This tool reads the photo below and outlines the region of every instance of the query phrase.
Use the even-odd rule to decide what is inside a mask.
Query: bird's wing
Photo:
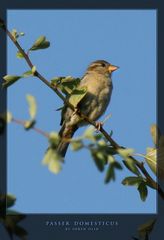
[[[64,105],[61,112],[61,118],[60,125],[63,125],[64,119],[65,121],[65,116],[67,113],[68,112],[69,114],[69,111],[66,110],[68,110],[68,106],[66,105]],[[80,85],[81,81],[78,83],[78,87]],[[70,96],[65,97],[68,99],[66,100],[68,100]],[[85,76],[85,75],[84,74],[84,76]],[[83,79],[83,78],[82,77],[82,79]]]
[[[65,114],[67,110],[67,106],[65,105],[64,105],[61,112],[61,118],[60,125],[64,125],[63,124],[65,118]]]

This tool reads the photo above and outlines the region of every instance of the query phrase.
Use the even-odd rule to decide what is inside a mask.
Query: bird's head
[[[115,71],[120,67],[115,66],[111,64],[106,61],[102,60],[98,60],[93,62],[88,66],[87,71],[88,72],[92,71],[99,73],[99,74],[103,74],[107,75],[106,74],[110,75],[113,74],[111,73]]]

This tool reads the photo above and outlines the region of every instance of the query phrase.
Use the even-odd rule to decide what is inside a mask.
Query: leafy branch
[[[142,200],[145,200],[147,195],[147,186],[157,190],[160,196],[164,199],[164,193],[162,189],[158,183],[152,178],[146,169],[143,162],[138,161],[134,156],[130,150],[118,144],[106,130],[100,125],[99,130],[103,137],[105,142],[104,146],[100,146],[100,142],[96,142],[92,143],[89,147],[92,156],[98,168],[102,171],[104,168],[105,164],[109,164],[109,168],[107,172],[106,179],[105,181],[108,182],[112,179],[114,179],[114,169],[122,169],[121,165],[116,161],[113,155],[117,154],[123,158],[123,162],[126,167],[137,176],[133,177],[129,177],[123,180],[123,185],[137,185]],[[18,50],[17,57],[24,58],[31,70],[26,72],[21,76],[17,76],[6,75],[4,78],[5,81],[3,85],[5,88],[21,78],[30,76],[34,76],[41,80],[45,84],[58,95],[65,105],[69,107],[82,119],[96,128],[97,128],[97,123],[93,121],[83,114],[77,107],[78,102],[85,96],[87,89],[79,89],[78,86],[79,79],[75,79],[70,77],[59,77],[54,79],[50,82],[42,75],[38,72],[35,66],[31,61],[29,56],[30,52],[46,48],[50,46],[50,44],[44,36],[39,37],[35,42],[31,48],[30,47],[26,53],[18,42],[19,35],[16,31],[10,32],[6,27],[4,21],[0,19],[0,27],[5,31],[7,35],[15,45]],[[49,138],[50,146],[47,151],[45,157],[43,161],[44,164],[48,164],[50,169],[57,169],[53,172],[58,172],[61,168],[59,162],[62,159],[57,155],[56,148],[59,136],[53,134],[49,135],[36,128],[34,119],[31,119],[28,123],[26,127],[28,129],[32,128],[36,131]],[[84,144],[78,140],[78,148],[77,145],[77,141],[70,140],[76,149],[80,149]],[[19,120],[13,119],[13,122],[20,124],[24,126],[27,123]],[[63,94],[70,95],[69,102]],[[55,165],[53,159],[55,159],[57,165]],[[112,149],[114,153],[108,152]],[[76,141],[76,148],[75,146]]]
[[[138,236],[136,237],[133,236],[132,239],[135,240],[149,240],[149,237],[154,228],[154,227],[156,223],[157,219],[150,219],[138,227],[137,232],[138,232]]]
[[[25,215],[10,209],[12,207],[15,205],[16,199],[14,195],[8,194],[6,195],[0,194],[0,212],[4,212],[6,208],[6,214],[0,214],[0,224],[2,224],[3,225],[11,240],[13,239],[13,235],[15,235],[21,239],[21,240],[25,240],[27,239],[26,237],[28,234],[26,230],[18,224],[26,217]]]

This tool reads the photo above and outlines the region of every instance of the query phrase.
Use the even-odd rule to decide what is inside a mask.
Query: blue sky
[[[113,83],[114,87],[110,104],[105,115],[111,112],[112,116],[105,125],[107,132],[113,130],[113,137],[120,144],[134,149],[139,153],[145,153],[147,147],[153,145],[150,135],[150,125],[156,121],[156,10],[43,10],[8,10],[8,27],[11,31],[14,27],[19,31],[25,32],[25,37],[20,38],[20,42],[24,49],[28,49],[40,35],[45,35],[51,43],[51,47],[46,50],[33,52],[30,57],[37,68],[48,80],[55,76],[70,76],[79,77],[83,75],[88,64],[94,60],[103,59],[121,67],[113,75]],[[7,168],[8,179],[7,183],[8,191],[17,197],[15,209],[25,213],[154,213],[156,209],[156,192],[150,189],[148,199],[143,203],[140,199],[137,190],[132,187],[126,187],[121,184],[122,179],[132,174],[127,170],[118,171],[116,181],[106,185],[104,183],[105,174],[98,171],[88,151],[84,150],[73,152],[69,149],[67,153],[66,160],[62,172],[58,175],[51,174],[41,163],[43,156],[48,144],[46,139],[33,131],[26,132],[22,127],[9,123],[8,130],[8,157]],[[38,104],[37,127],[49,132],[59,130],[60,114],[56,109],[62,106],[62,102],[53,92],[37,79],[29,78],[18,81],[8,89],[8,108],[17,119],[28,119],[28,109],[25,97],[27,93],[35,96]],[[8,39],[8,74],[19,75],[29,69],[24,60],[16,59],[16,48]],[[82,128],[76,132],[76,137],[85,130]]]

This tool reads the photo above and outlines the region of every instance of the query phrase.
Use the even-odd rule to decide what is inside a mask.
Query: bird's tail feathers
[[[57,152],[64,158],[67,151],[69,145],[69,141],[67,141],[68,138],[68,140],[72,138],[74,134],[77,129],[78,128],[74,126],[72,127],[73,126],[69,127],[69,128],[64,125],[63,125],[60,130],[59,133],[59,137],[60,135],[61,139],[59,143],[57,148]]]

